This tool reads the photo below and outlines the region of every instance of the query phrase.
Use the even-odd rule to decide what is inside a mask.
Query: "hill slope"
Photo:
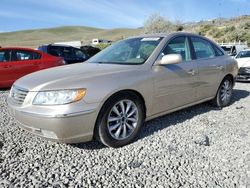
[[[208,21],[203,21],[196,23],[191,23],[184,26],[185,30],[203,35],[212,39],[216,41],[217,42],[232,42],[236,41],[247,42],[250,46],[250,18],[249,14],[244,16],[234,17],[235,18],[227,19],[219,18]]]
[[[74,26],[67,26],[65,27],[61,27],[45,29],[31,30],[18,31],[16,32],[0,33],[0,46],[17,46],[32,47],[36,47],[41,44],[57,42],[80,40],[87,44],[90,43],[93,38],[99,38],[112,40],[116,40],[133,35],[141,34],[142,29],[126,29],[128,28],[110,29],[111,30],[88,27]]]
[[[114,29],[103,29],[90,27],[76,26],[64,26],[66,27],[61,27],[45,29],[31,30],[27,30],[14,32],[4,33],[0,33],[0,46],[18,46],[31,47],[35,48],[39,45],[48,43],[68,41],[76,40],[80,40],[89,45],[93,38],[98,38],[107,39],[115,41],[126,37],[140,34],[144,32],[143,28],[131,29],[124,28]],[[239,40],[248,42],[250,45],[250,15],[241,16],[230,19],[219,18],[212,20],[208,21],[204,21],[193,23],[189,23],[183,24],[183,29],[186,31],[200,34],[208,37],[218,42],[228,42],[239,41]]]

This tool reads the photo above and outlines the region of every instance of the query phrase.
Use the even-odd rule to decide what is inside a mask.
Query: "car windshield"
[[[110,46],[99,53],[93,57],[88,61],[91,63],[95,63],[116,64],[123,64],[130,65],[137,64],[143,64],[149,57],[160,42],[162,38],[158,37],[155,37],[151,38],[147,37],[145,38],[142,37],[138,38],[134,38],[120,41]]]
[[[250,56],[250,50],[248,51],[243,51],[239,52],[237,56],[235,57],[238,58],[249,58]]]

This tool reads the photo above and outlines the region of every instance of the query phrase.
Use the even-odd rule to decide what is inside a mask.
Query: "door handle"
[[[187,73],[193,76],[195,75],[196,71],[194,69],[190,69],[192,70],[187,71]]]
[[[4,68],[10,68],[12,66],[10,65],[4,65]]]

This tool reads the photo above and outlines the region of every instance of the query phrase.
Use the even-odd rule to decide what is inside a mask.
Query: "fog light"
[[[57,135],[52,131],[45,130],[41,130],[42,133],[44,137],[48,138],[57,139]]]

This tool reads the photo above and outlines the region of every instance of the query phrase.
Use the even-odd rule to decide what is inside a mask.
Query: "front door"
[[[181,54],[183,61],[178,64],[174,64],[157,66],[153,66],[153,71],[155,92],[154,105],[153,110],[154,114],[160,113],[166,111],[180,107],[197,101],[198,74],[197,62],[192,60],[191,55],[189,41],[187,37],[182,37],[182,36],[173,39],[168,43],[162,52],[161,56],[169,54]]]
[[[11,54],[10,50],[0,50],[0,88],[4,87],[8,87],[11,83],[13,78],[12,71],[12,66],[10,60],[10,54]]]

